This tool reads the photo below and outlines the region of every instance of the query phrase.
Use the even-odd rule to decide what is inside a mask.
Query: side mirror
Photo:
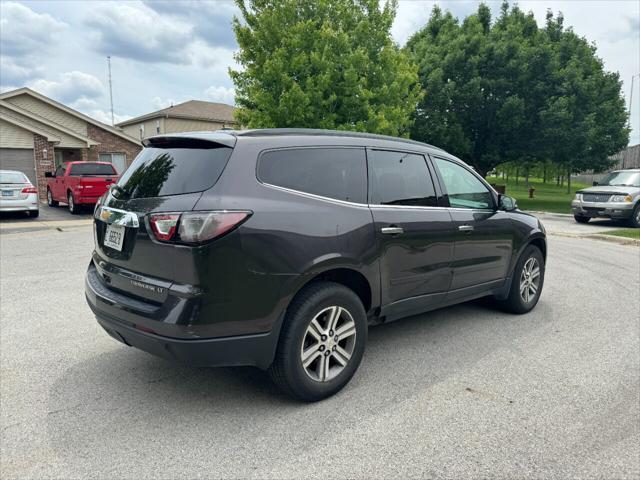
[[[512,197],[506,195],[500,194],[499,197],[499,209],[506,211],[513,211],[517,209],[517,204],[516,200]]]
[[[44,174],[45,178],[55,178],[55,173],[51,172],[45,172]]]
[[[598,186],[598,182],[597,181],[593,181],[592,185],[594,186]]]

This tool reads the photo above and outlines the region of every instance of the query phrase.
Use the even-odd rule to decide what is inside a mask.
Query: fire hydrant
[[[534,198],[534,196],[535,188],[531,187],[530,187],[528,191],[529,191],[529,198]]]

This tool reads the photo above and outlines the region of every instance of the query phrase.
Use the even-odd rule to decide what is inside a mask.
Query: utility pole
[[[109,94],[110,92],[110,104],[111,114],[112,126],[114,126],[115,125],[114,118],[113,101],[112,84],[111,65],[110,56],[107,56],[108,70]]]

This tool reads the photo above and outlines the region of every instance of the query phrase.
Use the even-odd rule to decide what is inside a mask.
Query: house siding
[[[165,133],[165,117],[157,117],[143,122],[137,123],[123,127],[122,131],[133,138],[140,139],[140,125],[144,123],[145,133],[144,138],[150,137],[156,135],[156,122],[159,121],[160,123],[160,134]]]
[[[27,94],[23,94],[8,98],[5,101],[47,119],[48,120],[59,124],[84,136],[87,136],[87,122],[49,104]]]
[[[12,124],[4,120],[0,119],[0,148],[34,148],[34,143],[33,134],[29,131]]]
[[[223,123],[210,121],[175,118],[170,118],[165,119],[166,133],[171,133],[195,131],[211,131],[223,128]]]
[[[32,119],[17,112],[4,108],[0,107],[0,113],[7,118],[12,118],[45,132],[54,137],[60,138],[59,147],[78,148],[86,147],[86,143],[82,140]]]

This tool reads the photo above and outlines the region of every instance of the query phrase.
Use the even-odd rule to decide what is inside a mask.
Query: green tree
[[[571,171],[602,167],[608,156],[626,145],[628,134],[624,126],[626,116],[618,76],[604,71],[602,63],[595,55],[595,47],[562,26],[562,17],[548,16],[546,28],[539,28],[534,16],[504,2],[495,23],[488,7],[481,3],[476,13],[460,22],[449,13],[434,7],[427,25],[408,40],[406,48],[419,66],[419,76],[426,93],[416,112],[410,137],[438,145],[467,160],[483,175],[498,165],[508,163],[527,177],[530,168],[541,162],[552,161]]]
[[[568,192],[571,192],[570,174],[586,170],[602,171],[610,166],[609,156],[621,150],[628,144],[629,131],[626,126],[627,114],[618,73],[605,72],[602,60],[596,56],[596,47],[570,29],[564,29],[562,14],[555,17],[548,11],[544,32],[547,42],[553,52],[554,66],[552,75],[548,79],[548,93],[545,107],[540,111],[543,139],[551,158],[566,171]]]
[[[237,118],[241,125],[251,128],[276,127],[307,127],[362,131],[395,135],[407,135],[413,113],[421,94],[416,67],[391,39],[390,32],[397,6],[395,0],[387,1],[381,9],[378,0],[236,0],[243,17],[234,19],[233,26],[240,49],[235,58],[243,68],[229,71],[236,87]]]

